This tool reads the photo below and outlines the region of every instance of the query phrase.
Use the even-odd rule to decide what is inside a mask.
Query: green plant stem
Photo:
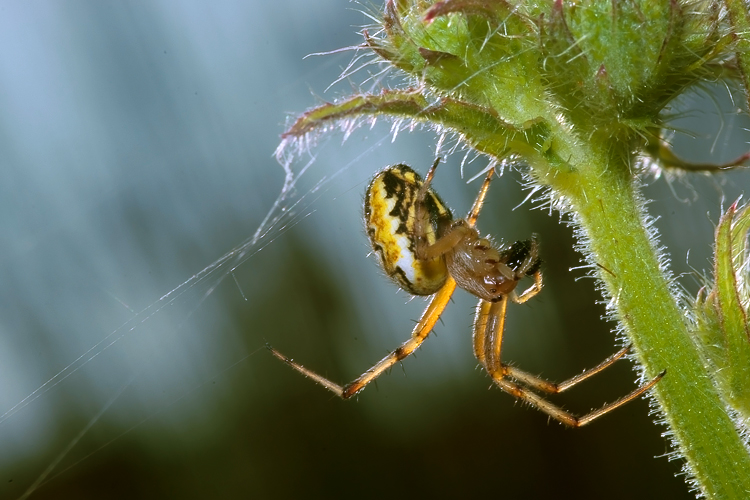
[[[654,391],[672,433],[707,498],[733,499],[750,498],[750,456],[706,370],[686,325],[686,321],[659,263],[657,253],[645,225],[643,210],[626,165],[615,159],[586,155],[594,160],[565,173],[545,176],[548,183],[569,202],[585,234],[589,249],[600,268],[599,274],[613,300],[617,315],[648,377],[653,377],[666,368],[667,374]]]

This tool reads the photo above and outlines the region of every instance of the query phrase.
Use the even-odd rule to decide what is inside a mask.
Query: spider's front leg
[[[494,173],[494,169],[489,170],[469,213],[467,218],[453,222],[452,217],[441,216],[435,207],[438,203],[441,207],[443,203],[431,187],[431,183],[440,160],[438,157],[427,174],[415,198],[414,207],[414,229],[415,253],[419,260],[428,260],[438,258],[455,251],[464,240],[477,236],[475,225],[482,208]],[[434,231],[434,236],[430,239],[430,231]]]
[[[323,386],[343,399],[348,399],[363,389],[371,382],[395,364],[413,353],[427,337],[442,314],[456,288],[456,282],[449,276],[442,288],[435,294],[413,330],[411,338],[357,378],[344,386],[335,383],[287,357],[269,345],[266,346],[276,357],[305,376]]]

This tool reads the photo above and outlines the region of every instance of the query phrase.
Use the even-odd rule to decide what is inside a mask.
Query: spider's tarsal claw
[[[268,343],[266,343],[266,348],[277,358],[287,364],[294,366],[295,363],[294,363],[292,359],[287,357],[273,347]]]

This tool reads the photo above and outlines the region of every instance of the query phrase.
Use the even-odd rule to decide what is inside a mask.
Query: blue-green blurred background
[[[691,498],[665,441],[642,399],[581,430],[567,430],[495,389],[472,357],[470,334],[473,299],[461,291],[425,347],[352,401],[342,402],[278,362],[263,348],[266,342],[339,382],[349,381],[407,338],[425,303],[396,291],[371,258],[360,218],[362,195],[368,178],[383,165],[406,161],[424,172],[434,158],[436,137],[427,131],[402,132],[394,143],[388,122],[357,131],[345,142],[335,133],[310,152],[318,157],[283,203],[272,210],[285,176],[273,155],[287,118],[352,90],[348,79],[324,91],[356,54],[349,52],[303,59],[306,54],[359,44],[359,27],[370,22],[360,11],[381,8],[338,0],[89,2],[4,2],[0,7],[0,498],[18,498],[33,486],[32,498],[266,498],[475,497],[481,494],[504,498]],[[559,215],[520,204],[526,195],[517,172],[508,172],[493,184],[479,228],[509,241],[539,234],[547,286],[538,298],[509,310],[505,358],[530,371],[561,380],[595,364],[616,350],[612,325],[599,320],[605,309],[580,265],[570,227],[559,223]],[[742,193],[749,177],[740,171],[713,179],[698,176],[674,182],[652,181],[645,191],[678,275],[691,294],[700,286],[692,270],[709,268],[712,230],[720,209]],[[725,89],[717,86],[683,101],[683,109],[702,106],[677,123],[694,134],[675,137],[680,155],[695,160],[727,160],[745,151],[747,119],[737,115]],[[578,413],[630,392],[636,379],[631,363],[626,362],[556,400]],[[466,212],[479,185],[463,182],[487,164],[482,158],[466,166],[460,178],[461,154],[453,154],[437,174],[436,188],[459,214]],[[251,238],[268,213],[282,217],[262,237],[208,272],[197,274]],[[298,170],[310,160],[305,153],[292,166]],[[355,83],[367,79],[367,69],[352,77]]]

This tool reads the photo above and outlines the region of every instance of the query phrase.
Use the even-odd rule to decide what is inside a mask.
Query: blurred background
[[[351,401],[343,402],[274,359],[263,347],[267,341],[291,357],[339,382],[350,381],[407,338],[425,303],[395,289],[370,254],[361,219],[362,194],[371,175],[385,165],[405,161],[424,173],[435,157],[436,136],[428,131],[402,132],[394,143],[388,122],[358,131],[346,140],[334,133],[292,165],[298,173],[314,155],[316,160],[278,205],[285,172],[272,156],[288,118],[352,90],[347,80],[325,91],[354,57],[353,51],[303,59],[306,54],[357,45],[361,26],[370,22],[361,10],[377,11],[381,6],[332,0],[91,2],[3,2],[0,15],[0,498],[166,498],[273,498],[468,497],[491,494],[504,498],[691,498],[659,425],[654,424],[646,400],[639,400],[584,429],[568,430],[494,388],[471,354],[472,297],[459,291],[436,331],[419,352]],[[592,280],[584,277],[570,228],[554,213],[530,208],[516,171],[495,181],[479,224],[482,231],[510,241],[540,235],[546,287],[535,300],[509,309],[504,358],[529,371],[560,381],[598,363],[618,348]],[[709,268],[713,227],[722,207],[743,193],[749,174],[740,171],[713,178],[651,179],[645,192],[681,283],[693,294],[700,288],[694,271]],[[748,122],[723,87],[700,90],[677,104],[676,113],[693,108],[675,123],[690,133],[674,137],[679,155],[697,161],[725,161],[745,152]],[[637,375],[627,360],[555,401],[580,414],[631,391]],[[466,213],[480,184],[464,182],[487,165],[481,158],[466,165],[461,179],[461,153],[450,156],[436,177],[435,187],[458,214]]]

